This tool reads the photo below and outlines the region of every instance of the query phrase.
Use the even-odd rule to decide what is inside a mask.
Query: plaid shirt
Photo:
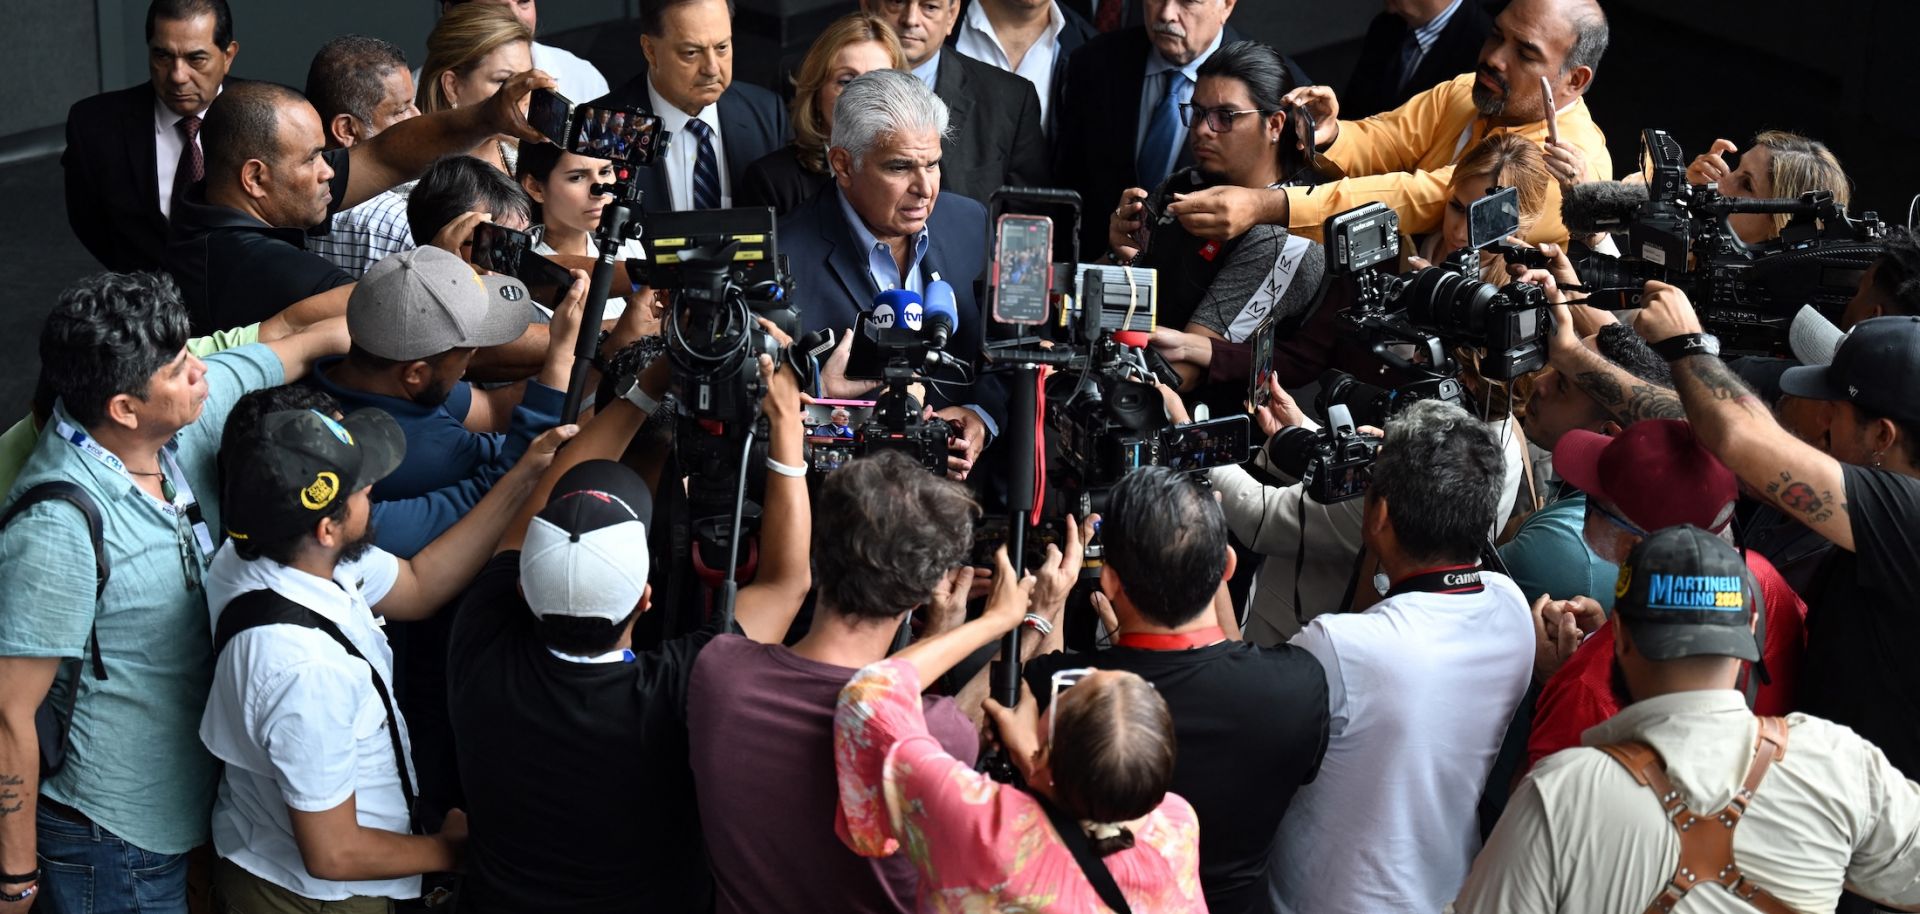
[[[413,185],[409,183],[382,193],[350,209],[338,212],[331,218],[328,235],[307,237],[305,248],[332,262],[357,280],[375,263],[389,255],[415,248],[407,216],[407,195]]]

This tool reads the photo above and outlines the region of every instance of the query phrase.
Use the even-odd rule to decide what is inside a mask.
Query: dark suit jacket
[[[168,224],[160,209],[153,130],[155,96],[150,84],[145,84],[93,96],[72,104],[66,124],[66,148],[61,160],[65,175],[65,193],[68,221],[78,239],[101,264],[112,271],[158,270],[162,267]]]
[[[789,144],[751,163],[746,170],[744,180],[735,186],[734,203],[735,207],[772,206],[778,216],[784,216],[798,208],[833,181],[830,175],[813,173],[802,166],[795,145]]]
[[[1373,18],[1346,91],[1339,95],[1341,118],[1355,119],[1397,108],[1413,96],[1461,74],[1475,70],[1480,51],[1491,28],[1491,20],[1480,0],[1464,0],[1402,88],[1392,83],[1408,28],[1404,19],[1384,12]]]
[[[773,93],[763,88],[735,80],[717,103],[726,168],[734,195],[740,194],[748,165],[787,144],[790,139],[785,107]],[[663,212],[672,210],[668,176],[660,165],[638,169],[637,185],[644,194],[643,209],[647,212]],[[647,71],[639,74],[598,101],[652,113],[652,108],[647,87]],[[695,142],[691,136],[674,136],[672,143]]]
[[[831,330],[837,332],[856,326],[857,315],[871,308],[877,289],[868,272],[866,254],[844,215],[837,190],[829,187],[777,223],[779,245],[788,260],[804,331]],[[922,269],[953,285],[960,322],[947,348],[953,356],[971,365],[977,365],[986,327],[974,290],[975,281],[982,276],[988,259],[985,208],[974,200],[942,190],[928,220],[929,246]],[[961,385],[947,384],[952,396],[944,397],[938,389],[929,390],[929,400],[935,407],[971,402],[982,407],[1005,433],[1005,394],[997,376],[980,378],[969,392]],[[954,376],[948,371],[935,376],[943,379]]]
[[[949,137],[942,143],[941,190],[985,201],[1002,185],[1043,187],[1049,184],[1047,146],[1041,123],[1037,93],[1030,81],[969,57],[949,46],[941,49],[934,92],[949,106]]]
[[[1142,185],[1135,162],[1141,98],[1146,87],[1145,66],[1152,47],[1144,28],[1130,28],[1099,35],[1077,50],[1068,61],[1065,79],[1056,81],[1052,106],[1056,121],[1053,173],[1060,176],[1059,185],[1080,193],[1083,213],[1080,260],[1094,260],[1106,250],[1106,215],[1116,204],[1122,190]],[[1222,47],[1245,38],[1228,23],[1221,41]],[[1191,150],[1183,145],[1173,171],[1192,165]],[[1290,58],[1285,61],[1297,85],[1311,84]]]

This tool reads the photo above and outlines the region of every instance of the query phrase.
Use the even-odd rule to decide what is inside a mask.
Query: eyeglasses
[[[1261,109],[1252,109],[1204,108],[1188,103],[1180,106],[1183,123],[1190,129],[1196,129],[1203,118],[1213,132],[1223,133],[1231,131],[1234,122],[1238,117],[1251,114],[1266,114]]]
[[[1048,723],[1048,746],[1054,743],[1055,729],[1058,713],[1058,703],[1061,693],[1096,672],[1094,668],[1077,668],[1057,671],[1050,677],[1050,695],[1048,705],[1049,712]]]

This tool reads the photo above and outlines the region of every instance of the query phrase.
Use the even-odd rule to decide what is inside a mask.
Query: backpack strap
[[[1040,795],[1029,793],[1047,814],[1052,825],[1102,902],[1116,914],[1131,914],[1131,909],[1103,859],[1094,853],[1090,840],[1077,820]]]
[[[66,501],[79,510],[87,522],[96,568],[96,603],[101,599],[110,577],[111,569],[104,543],[104,523],[102,514],[94,501],[80,485],[66,480],[51,480],[34,485],[21,494],[0,516],[0,528],[7,526],[18,515],[37,504],[52,500]],[[97,612],[96,621],[89,629],[90,658],[94,677],[101,681],[108,680],[97,635]]]
[[[332,620],[268,588],[240,594],[229,601],[221,613],[214,635],[214,649],[216,660],[235,636],[247,630],[270,625],[289,624],[318,630],[326,634],[351,656],[366,664],[374,687],[385,709],[387,729],[408,812],[410,833],[422,834],[416,812],[417,794],[408,767],[405,748],[400,735],[395,708],[388,688],[375,667]]]
[[[1723,809],[1704,817],[1690,810],[1669,778],[1658,752],[1645,743],[1629,742],[1596,747],[1622,765],[1640,784],[1653,790],[1680,842],[1679,858],[1674,875],[1648,906],[1646,914],[1670,914],[1688,892],[1703,884],[1716,883],[1765,914],[1793,914],[1793,910],[1746,877],[1733,857],[1733,834],[1772,762],[1784,757],[1789,734],[1784,719],[1773,717],[1758,718],[1759,728],[1754,757],[1738,792]]]

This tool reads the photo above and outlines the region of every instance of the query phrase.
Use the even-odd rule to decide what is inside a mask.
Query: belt
[[[42,795],[38,799],[38,807],[46,810],[61,819],[78,824],[92,826],[96,824],[86,814],[74,808]]]

